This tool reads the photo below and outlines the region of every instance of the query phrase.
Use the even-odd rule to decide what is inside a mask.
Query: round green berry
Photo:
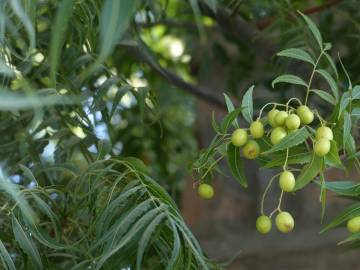
[[[280,127],[277,127],[273,129],[270,136],[271,143],[274,145],[278,144],[287,134],[286,130],[284,128]]]
[[[275,223],[277,228],[280,232],[287,233],[292,231],[294,227],[294,220],[290,213],[286,212],[280,212],[276,217]]]
[[[244,146],[242,151],[245,158],[252,159],[254,159],[258,157],[260,153],[260,148],[259,144],[255,141],[253,140],[249,140],[245,146]]]
[[[268,233],[271,229],[272,227],[272,223],[271,219],[268,216],[262,215],[258,217],[256,221],[256,227],[259,232],[263,234],[264,234]]]
[[[212,186],[208,184],[202,183],[204,184],[200,184],[198,188],[198,193],[201,198],[206,199],[211,199],[214,195],[214,190]]]
[[[233,145],[238,147],[242,146],[247,142],[248,138],[248,136],[247,132],[243,129],[239,129],[241,128],[237,129],[232,133],[231,141]]]
[[[358,217],[351,218],[347,223],[347,228],[350,233],[356,233],[360,232],[360,216],[356,216]]]
[[[333,140],[333,134],[332,130],[328,127],[324,126],[319,127],[316,131],[316,138],[317,140],[323,138],[330,140]]]
[[[275,118],[276,114],[280,111],[276,109],[273,109],[269,111],[267,115],[268,119],[268,123],[273,127],[276,127],[277,126],[275,122]]]
[[[293,173],[289,171],[285,171],[280,174],[279,181],[280,188],[285,192],[291,192],[294,190],[295,184],[295,177]]]
[[[277,126],[283,126],[285,123],[286,118],[288,117],[288,113],[284,111],[280,111],[276,114],[275,118],[275,122]]]
[[[299,117],[295,114],[291,114],[286,118],[285,123],[286,127],[290,130],[295,130],[299,128],[301,123],[301,121]]]
[[[264,129],[263,124],[259,121],[255,121],[251,123],[250,128],[250,133],[253,137],[253,138],[257,139],[263,137],[264,133]]]
[[[308,107],[304,105],[297,107],[297,112],[296,112],[300,119],[302,124],[308,125],[309,124],[314,120],[314,115]]]
[[[322,157],[329,153],[331,146],[330,141],[328,139],[322,138],[318,140],[315,143],[314,147],[314,151],[316,155]]]

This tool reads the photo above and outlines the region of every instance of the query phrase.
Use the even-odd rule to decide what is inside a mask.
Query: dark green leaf
[[[246,177],[245,176],[243,170],[242,161],[240,155],[239,148],[235,147],[230,142],[227,147],[227,159],[229,167],[230,168],[232,173],[235,178],[242,186],[246,188],[248,186]]]
[[[328,93],[322,90],[316,89],[313,89],[309,90],[313,93],[315,93],[317,95],[322,99],[333,105],[336,105],[336,101],[334,97]]]
[[[323,166],[323,158],[313,155],[311,162],[302,169],[300,174],[297,178],[295,186],[295,190],[298,190],[304,187],[312,180],[316,177],[318,173],[322,170]]]
[[[323,43],[321,34],[319,30],[315,24],[309,17],[304,14],[300,12],[299,12],[305,21],[313,36],[317,42],[321,50],[323,47]]]
[[[307,87],[307,83],[302,79],[299,77],[295,75],[289,74],[284,74],[286,75],[281,75],[276,78],[272,81],[272,86],[274,89],[275,84],[280,83],[287,83],[291,84],[300,85]]]
[[[242,101],[242,105],[243,111],[242,109],[242,114],[245,120],[249,123],[253,122],[252,121],[253,115],[253,90],[255,86],[253,84],[246,92],[243,97]]]
[[[325,70],[321,69],[317,69],[316,72],[322,76],[327,82],[329,85],[332,92],[334,96],[336,101],[339,99],[339,91],[337,85],[335,81],[329,73]]]
[[[356,203],[347,208],[343,211],[330,222],[325,228],[321,230],[321,233],[325,232],[329,230],[337,227],[342,225],[348,220],[352,218],[360,215],[360,203]]]

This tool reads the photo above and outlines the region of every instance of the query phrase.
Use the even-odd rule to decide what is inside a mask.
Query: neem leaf
[[[289,74],[284,74],[279,76],[272,81],[272,86],[274,89],[275,84],[283,82],[297,85],[301,85],[307,87],[307,83],[302,79],[299,77],[295,75]]]
[[[322,170],[323,164],[323,158],[319,157],[314,154],[312,159],[311,162],[302,169],[300,174],[297,178],[294,190],[298,190],[306,186],[309,182],[315,178],[318,173]]]
[[[289,49],[286,49],[277,53],[278,56],[287,57],[303,61],[310,63],[313,65],[315,65],[315,63],[310,54],[305,51],[305,50],[298,48],[293,48]]]
[[[240,155],[239,148],[235,147],[230,142],[227,147],[227,161],[232,173],[235,178],[242,186],[246,188],[248,186],[246,177],[245,176],[243,172],[242,161]]]
[[[301,16],[302,16],[311,32],[312,33],[320,48],[321,49],[322,49],[323,43],[321,34],[315,23],[307,16],[299,11],[298,11]]]
[[[252,85],[246,92],[243,97],[242,102],[242,109],[243,107],[242,114],[243,116],[248,123],[250,123],[252,122],[253,112],[253,93],[254,85]]]

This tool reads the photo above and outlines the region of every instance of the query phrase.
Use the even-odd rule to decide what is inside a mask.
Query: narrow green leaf
[[[166,267],[166,270],[169,270],[176,269],[175,266],[179,256],[181,255],[181,244],[179,234],[174,221],[172,219],[171,222],[171,226],[173,234],[174,241],[173,248],[170,259]]]
[[[351,129],[352,124],[351,119],[351,118],[350,114],[346,111],[344,113],[344,118],[343,135],[343,145],[344,149],[346,149],[347,141],[349,140]]]
[[[229,113],[235,110],[235,108],[231,100],[228,95],[224,93],[225,100],[227,108]],[[237,128],[239,127],[237,119],[235,119],[232,124],[233,124],[233,126]]]
[[[354,108],[351,112],[351,116],[356,118],[356,119],[360,118],[360,108]]]
[[[325,187],[329,190],[339,195],[343,196],[356,197],[360,195],[360,183],[351,181],[333,181],[329,182],[326,182]]]
[[[70,18],[71,18],[74,2],[74,0],[63,0],[60,4],[58,8],[52,28],[49,55],[50,71],[50,75],[52,83],[55,88],[56,85],[56,75],[62,48],[64,44],[64,38]]]
[[[278,56],[287,57],[303,61],[310,63],[313,65],[315,65],[315,63],[310,54],[304,50],[299,48],[292,48],[290,49],[286,49],[277,53]]]
[[[289,155],[288,159],[288,163],[289,165],[294,164],[301,164],[310,163],[312,159],[313,155],[313,154],[309,152],[306,152],[302,153],[297,153],[293,155]],[[266,168],[271,168],[279,166],[282,166],[285,162],[285,157],[286,159],[285,152],[282,158],[275,158],[271,160],[267,163],[265,165]]]
[[[335,75],[338,80],[339,77],[338,72],[336,66],[336,65],[331,56],[326,52],[323,53],[329,63],[329,64]]]
[[[339,91],[337,85],[335,81],[329,73],[325,70],[321,69],[317,69],[316,72],[322,76],[327,82],[329,85],[334,96],[336,101],[340,100],[339,99]]]
[[[285,137],[277,144],[272,147],[272,148],[262,154],[267,154],[286,149],[300,144],[304,142],[310,135],[305,126],[300,129],[292,132]]]
[[[331,143],[331,147],[330,151],[325,157],[326,163],[334,167],[341,169],[345,169],[345,168],[341,161],[339,154],[339,152],[336,141],[332,140],[329,142]]]
[[[334,228],[338,227],[338,226],[342,225],[348,220],[356,216],[360,215],[360,203],[356,203],[347,208],[343,211],[337,216],[324,228],[319,232],[322,233]]]
[[[99,61],[103,62],[113,49],[127,28],[136,6],[138,0],[124,0],[120,1],[116,0],[106,0],[103,5],[101,14],[100,23],[100,46]]]
[[[26,254],[27,254],[28,258],[36,269],[43,269],[43,267],[40,255],[37,248],[35,244],[28,233],[24,231],[24,230],[19,222],[13,214],[12,216],[12,227],[15,239],[24,252]]]
[[[360,232],[356,232],[358,233],[354,233],[350,235],[350,236],[338,243],[339,244],[343,244],[351,242],[360,240]]]
[[[300,174],[297,178],[294,190],[298,190],[304,187],[312,180],[316,177],[318,173],[322,170],[323,158],[313,155],[311,162],[302,169]]]
[[[330,94],[322,90],[316,89],[311,89],[310,91],[315,94],[319,96],[320,98],[333,105],[337,105],[335,104],[337,103],[334,97]]]
[[[247,180],[244,174],[244,170],[242,166],[242,161],[240,155],[239,148],[235,147],[230,142],[227,146],[227,160],[229,167],[231,170],[232,174],[235,178],[242,186],[246,188],[248,186],[247,181]]]
[[[322,208],[321,213],[321,223],[322,223],[324,218],[326,207],[326,190],[325,186],[326,184],[325,177],[323,172],[320,172],[321,189],[320,194],[320,200]]]
[[[307,16],[299,11],[298,11],[305,21],[312,34],[317,42],[321,50],[323,47],[323,43],[321,34],[319,30],[313,21]]]
[[[218,125],[216,121],[215,114],[214,110],[212,113],[212,122],[211,120],[212,127],[216,133],[220,133],[221,131],[220,132],[220,127]]]
[[[242,108],[237,108],[226,116],[222,121],[220,127],[220,131],[223,133],[227,133],[229,126],[233,123],[240,113],[241,111],[242,113]]]
[[[137,270],[141,270],[143,257],[150,240],[154,235],[156,228],[162,221],[166,216],[166,214],[165,213],[161,213],[155,218],[153,220],[147,227],[142,235],[141,239],[140,239],[138,248],[137,253],[136,268]]]
[[[0,257],[2,258],[3,266],[6,270],[16,270],[15,266],[12,260],[10,255],[7,250],[2,241],[0,239]]]
[[[245,120],[249,123],[253,122],[252,121],[253,115],[253,90],[255,86],[253,84],[245,93],[242,100],[242,105],[243,111],[242,109],[242,114]]]
[[[272,81],[272,86],[274,89],[275,84],[280,83],[287,83],[291,84],[300,85],[307,87],[307,83],[302,79],[299,77],[295,75],[289,74],[284,74],[279,76]]]

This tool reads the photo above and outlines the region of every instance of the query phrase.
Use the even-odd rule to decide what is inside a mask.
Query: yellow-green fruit
[[[270,136],[271,143],[274,145],[278,144],[287,134],[286,130],[284,128],[280,127],[277,127],[273,129]]]
[[[294,220],[290,213],[286,212],[280,212],[276,217],[275,223],[277,228],[280,232],[287,233],[292,231],[294,227]]]
[[[356,233],[360,232],[360,216],[356,217],[355,217],[351,219],[347,222],[347,228],[350,233]]]
[[[247,142],[248,138],[248,136],[247,132],[243,129],[239,129],[241,128],[237,129],[232,133],[232,135],[231,140],[233,145],[239,147],[243,145]]]
[[[256,227],[259,232],[263,234],[264,234],[268,233],[271,229],[272,225],[272,221],[271,220],[268,216],[262,215],[263,216],[259,216],[256,221]]]
[[[331,146],[330,141],[328,139],[322,138],[318,140],[315,143],[314,147],[314,151],[316,155],[321,157],[324,156],[329,153]]]
[[[323,126],[319,127],[316,131],[316,139],[319,139],[324,138],[329,140],[333,140],[333,133],[331,129],[330,128],[325,126]]]
[[[291,192],[294,190],[295,184],[295,177],[293,173],[289,171],[285,171],[280,174],[279,181],[280,188],[285,192]]]
[[[275,122],[277,126],[283,126],[285,123],[286,118],[288,117],[288,113],[284,111],[280,111],[276,114],[275,118]]]
[[[255,138],[259,138],[263,137],[264,133],[264,129],[263,124],[259,121],[255,121],[251,123],[250,128],[250,132],[254,139]]]
[[[304,105],[297,107],[297,114],[299,117],[302,123],[306,125],[310,124],[314,119],[314,115],[308,107]]]
[[[286,127],[290,130],[295,130],[299,128],[301,123],[301,121],[299,117],[295,114],[291,114],[286,118],[285,123]]]
[[[245,146],[243,147],[243,151],[242,151],[245,158],[252,159],[254,159],[258,157],[260,153],[260,148],[259,144],[255,141],[253,140],[249,140]]]
[[[276,114],[280,111],[276,109],[271,109],[273,110],[269,111],[267,115],[269,124],[273,127],[276,127],[277,126],[275,122],[275,118]]]
[[[214,195],[214,190],[212,186],[208,184],[200,184],[198,188],[198,193],[201,198],[206,199],[211,199]]]

